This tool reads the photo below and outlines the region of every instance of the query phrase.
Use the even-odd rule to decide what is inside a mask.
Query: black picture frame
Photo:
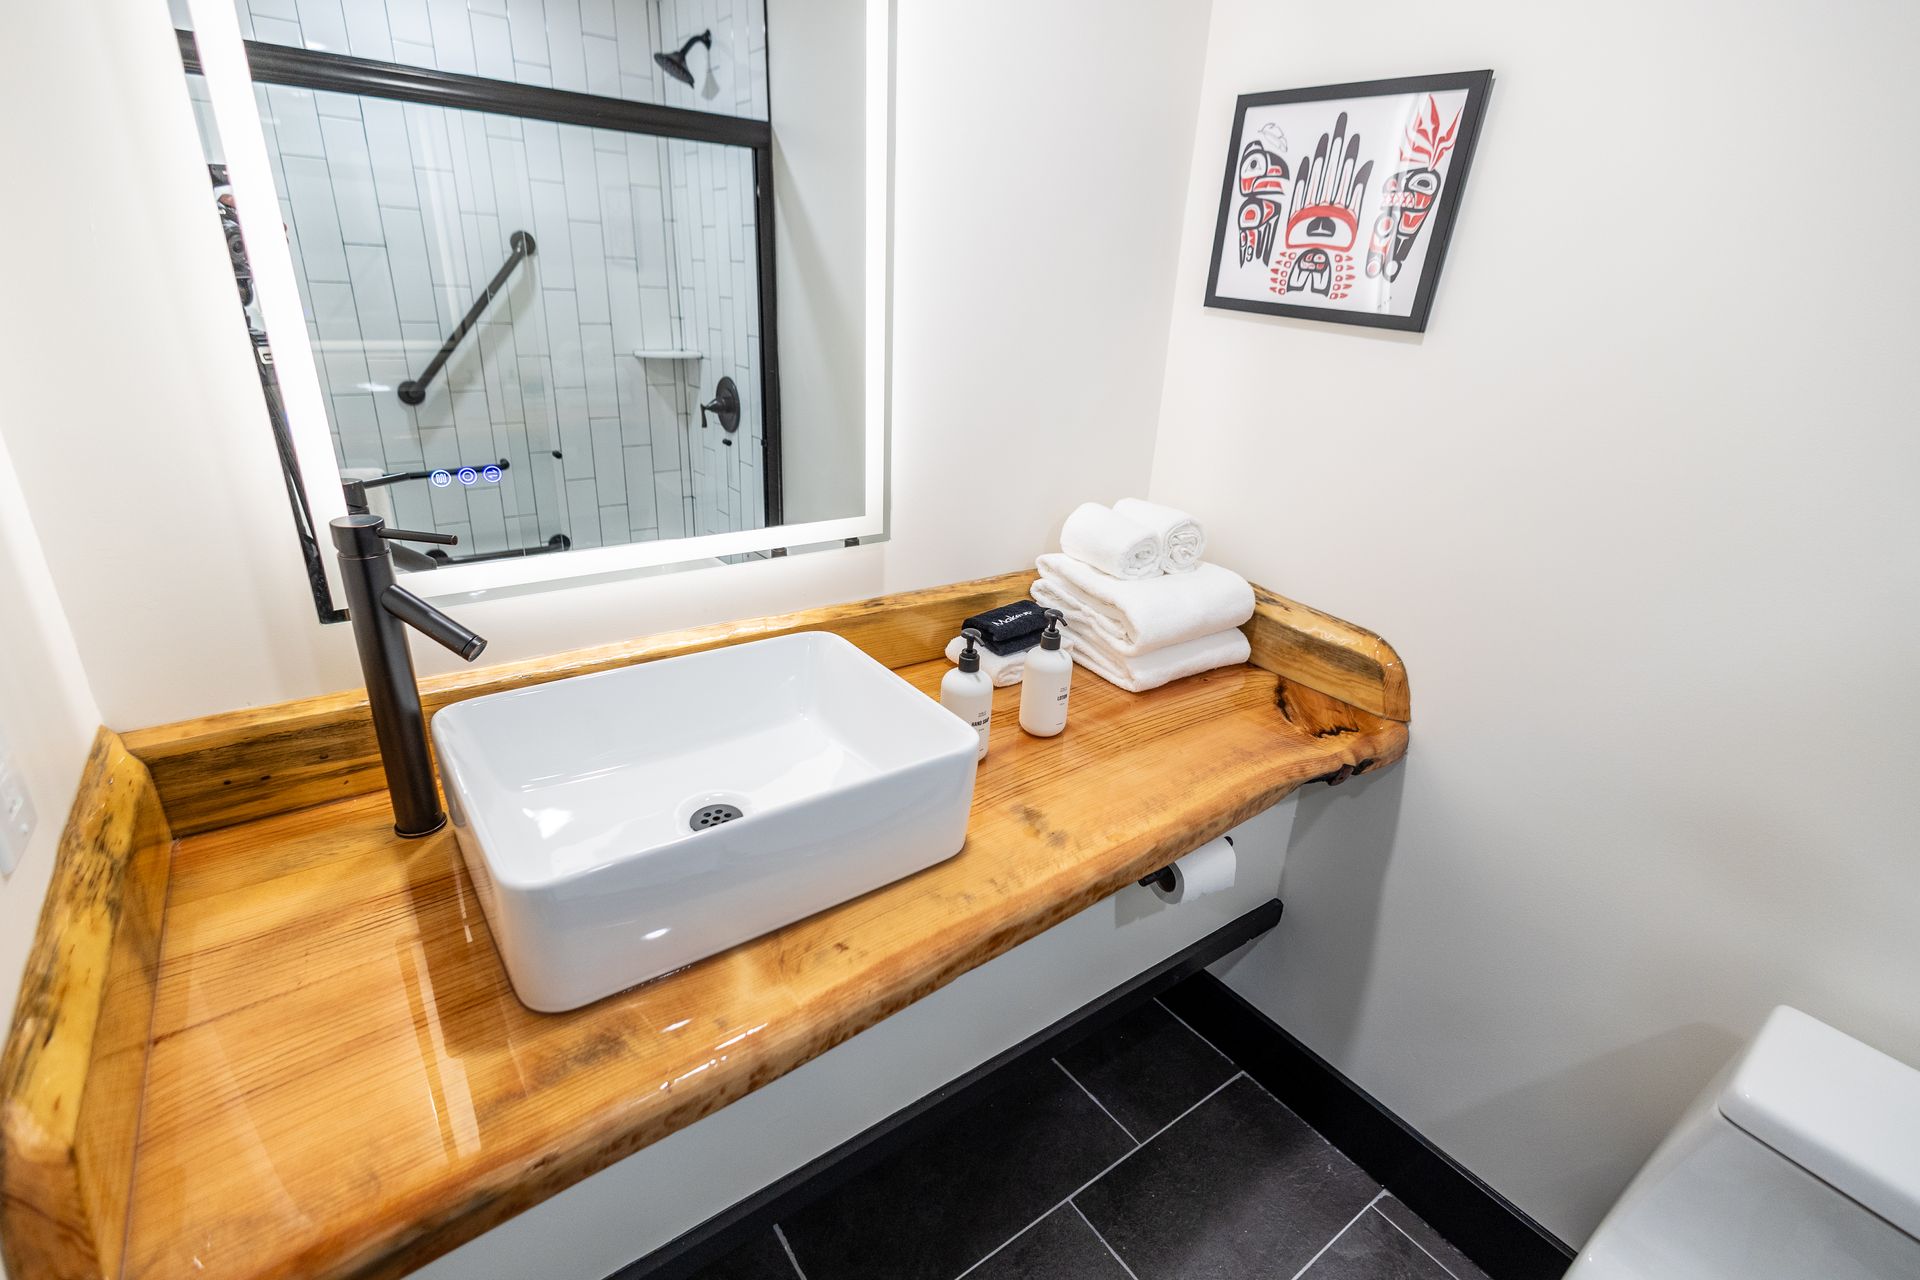
[[[1403,331],[1424,332],[1460,205],[1465,192],[1493,78],[1492,70],[1475,71],[1369,81],[1241,95],[1237,100],[1228,146],[1220,201],[1206,283],[1205,307]],[[1331,122],[1343,102],[1354,99],[1461,91],[1468,94],[1458,116],[1458,130],[1432,211],[1422,229],[1429,237],[1409,314],[1402,315],[1282,301],[1220,294],[1221,266],[1229,243],[1239,245],[1238,182],[1248,111],[1262,107],[1325,102]],[[1364,189],[1387,182],[1389,173],[1375,175],[1362,168],[1367,175],[1359,184],[1373,199],[1373,209],[1359,209],[1356,249],[1360,249],[1378,212],[1381,192]],[[1397,260],[1400,252],[1396,247],[1390,256]]]

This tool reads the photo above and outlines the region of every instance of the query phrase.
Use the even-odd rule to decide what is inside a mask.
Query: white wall
[[[0,81],[0,168],[59,201],[0,201],[0,236],[23,249],[9,264],[0,424],[101,710],[113,726],[130,729],[229,688],[244,702],[274,688],[320,683],[350,651],[349,641],[310,644],[313,617],[218,224],[208,213],[208,189],[166,5],[115,0],[102,5],[25,5],[11,16],[37,53]]]
[[[28,519],[4,440],[0,440],[0,733],[27,786],[38,820],[32,839],[11,874],[0,878],[0,1029],[9,1026],[19,983],[53,865],[54,854],[99,717],[37,537]],[[8,346],[0,344],[0,384],[22,375]]]
[[[1382,631],[1407,660],[1416,710],[1410,759],[1374,782],[1304,797],[1286,876],[1287,924],[1231,969],[1229,981],[1432,1139],[1569,1241],[1580,1242],[1688,1098],[1775,1002],[1790,1002],[1919,1063],[1918,933],[1920,686],[1914,671],[1920,562],[1912,376],[1920,270],[1903,214],[1920,198],[1920,173],[1901,160],[1920,125],[1909,82],[1920,13],[1903,3],[1622,4],[1565,11],[1514,0],[1447,7],[1388,0],[1369,9],[1362,39],[1342,7],[1216,0],[1197,124],[1152,494],[1209,518],[1218,558],[1277,589]],[[1491,66],[1498,80],[1426,337],[1209,311],[1200,305],[1234,95],[1243,92]]]
[[[902,6],[898,17],[891,541],[878,546],[457,606],[455,611],[491,639],[491,660],[1002,571],[1028,560],[1082,496],[1114,497],[1146,483],[1203,31],[1171,0],[1118,6],[1082,0],[1033,14],[1020,5]],[[165,6],[148,0],[113,0],[96,6],[30,6],[19,37],[44,52],[0,89],[14,119],[48,122],[0,137],[0,160],[62,196],[62,217],[29,202],[0,210],[0,230],[39,249],[15,265],[11,296],[37,298],[33,327],[18,326],[23,361],[45,376],[10,391],[17,414],[3,423],[106,722],[124,728],[358,684],[349,634],[314,624],[205,180]],[[1090,122],[1125,151],[1139,195],[1088,211],[1089,174],[1036,119]],[[1103,30],[1101,59],[1061,58],[1096,23]],[[980,91],[978,67],[999,67],[994,93]],[[421,647],[423,669],[446,665],[437,648]],[[73,466],[75,441],[96,465]]]

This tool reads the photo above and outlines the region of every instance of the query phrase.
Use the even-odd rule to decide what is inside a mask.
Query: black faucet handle
[[[457,535],[435,532],[425,532],[400,529],[381,528],[377,533],[381,539],[444,545],[457,545],[459,541]]]

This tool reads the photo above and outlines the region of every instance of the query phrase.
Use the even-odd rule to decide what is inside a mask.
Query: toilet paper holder
[[[1171,863],[1141,878],[1136,883],[1143,888],[1158,888],[1170,893],[1175,889],[1177,881]],[[1231,834],[1223,837],[1230,848],[1235,843]]]

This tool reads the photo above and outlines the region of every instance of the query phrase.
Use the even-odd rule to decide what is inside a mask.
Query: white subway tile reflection
[[[497,484],[402,482],[387,492],[401,523],[460,534],[464,551],[499,551],[567,536],[580,547],[763,525],[754,168],[750,150],[299,88],[262,85],[257,93],[341,464],[380,471],[508,463]],[[250,39],[725,114],[765,118],[765,22],[759,0],[237,0]],[[538,245],[413,407],[399,400],[399,385],[418,377],[498,268],[516,231],[531,232]],[[716,423],[703,431],[698,407],[724,375],[740,386],[743,423],[730,446]],[[651,56],[710,29],[714,48],[691,53],[694,89],[667,80]],[[192,97],[210,162],[219,162],[218,136],[197,77]],[[698,359],[640,360],[640,351],[698,351]]]

